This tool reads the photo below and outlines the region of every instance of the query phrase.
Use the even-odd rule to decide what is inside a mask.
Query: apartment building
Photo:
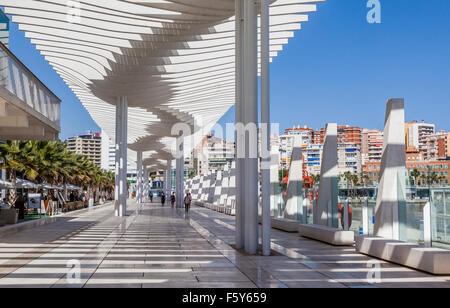
[[[444,131],[440,131],[436,133],[426,136],[424,141],[425,147],[422,148],[421,152],[425,160],[429,161],[432,160],[441,160],[445,159],[450,158],[449,146],[448,146],[450,138],[450,134]]]
[[[95,164],[97,166],[101,168],[102,164],[102,139],[100,133],[89,133],[89,134],[77,136],[70,138],[66,140],[67,149],[72,152],[76,154],[82,155],[88,158],[88,160]]]
[[[211,134],[204,137],[200,144],[193,149],[191,156],[186,159],[186,167],[197,172],[197,174],[205,174],[211,171],[223,170],[226,165],[230,165],[235,159],[236,146],[234,142],[231,142],[221,138],[216,137]]]
[[[305,163],[310,174],[320,174],[321,160],[325,135],[325,128],[316,131],[307,127],[299,127],[285,130],[285,134],[280,137],[280,165],[282,169],[289,169],[292,154],[293,144],[294,135],[301,136],[303,151],[304,150]],[[362,164],[361,154],[362,134],[362,129],[357,127],[345,126],[338,126],[338,143],[339,147],[338,151],[339,169],[340,174],[348,171],[355,173],[361,172]]]
[[[364,165],[370,162],[376,162],[381,161],[382,156],[384,132],[376,129],[363,129],[361,135],[362,138],[361,143],[361,154],[362,164]]]
[[[353,143],[338,143],[338,166],[339,174],[343,174],[347,172],[351,172],[353,174],[360,174],[362,170],[361,148],[359,144]]]
[[[306,127],[302,127],[298,126],[300,127],[295,127],[291,129],[286,129],[284,135],[279,137],[280,159],[280,167],[283,169],[289,169],[292,153],[293,148],[294,136],[301,136],[301,143],[303,148],[306,149],[309,145],[313,144],[313,135],[314,130]]]
[[[438,153],[439,159],[445,159],[450,160],[450,132],[448,132],[444,134],[438,139]]]
[[[423,153],[425,153],[427,144],[427,138],[435,133],[435,124],[428,124],[423,121],[420,124],[416,121],[412,121],[414,122],[405,123],[405,127],[406,133],[405,131],[406,145],[408,147],[415,147]]]
[[[304,152],[305,162],[308,171],[310,175],[319,175],[321,171],[321,164],[323,152],[323,145],[321,144],[311,144],[313,145],[308,145]]]
[[[101,168],[105,170],[115,172],[115,158],[116,152],[115,145],[110,137],[105,133],[107,132],[102,131],[101,136],[102,143],[101,148]],[[127,163],[127,179],[134,182],[137,178],[137,167],[136,163],[129,159]]]
[[[419,185],[426,186],[428,184],[426,179],[422,178],[422,176],[430,176],[433,172],[440,178],[432,185],[448,185],[450,182],[450,178],[449,174],[450,170],[450,161],[413,161],[411,160],[406,163],[409,175],[412,176],[412,172],[415,170],[419,171],[420,176],[412,181]],[[363,173],[368,176],[370,181],[376,183],[379,181],[381,164],[380,162],[369,162],[364,167]]]

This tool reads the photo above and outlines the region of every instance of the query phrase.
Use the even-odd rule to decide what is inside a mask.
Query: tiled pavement
[[[90,212],[86,212],[67,217],[50,224],[2,236],[0,231],[0,287],[125,287],[164,288],[168,287],[199,288],[308,287],[450,287],[450,277],[437,277],[383,262],[378,261],[381,266],[381,284],[368,284],[367,277],[372,259],[355,253],[353,248],[338,248],[300,238],[295,234],[273,231],[273,245],[274,255],[270,257],[248,256],[233,249],[234,235],[234,218],[206,209],[194,207],[187,216],[184,211],[168,207],[163,208],[158,204],[137,205],[130,202],[128,218],[114,218],[112,205]],[[80,277],[73,274],[79,264]]]

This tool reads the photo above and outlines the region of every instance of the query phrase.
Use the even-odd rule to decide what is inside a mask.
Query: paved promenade
[[[450,287],[450,277],[437,277],[388,263],[371,259],[356,253],[352,247],[338,248],[301,238],[296,235],[273,230],[273,257],[248,256],[233,249],[234,235],[234,218],[206,209],[195,207],[187,216],[184,211],[167,206],[163,208],[158,204],[148,204],[140,205],[130,202],[127,218],[114,218],[112,205],[91,211],[76,213],[42,226],[27,229],[14,233],[0,234],[0,287],[109,287],[162,288],[171,287],[190,288],[323,287]],[[374,261],[381,266],[381,283],[369,283],[367,278]]]

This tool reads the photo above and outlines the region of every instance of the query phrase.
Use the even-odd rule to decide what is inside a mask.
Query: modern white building
[[[115,172],[115,161],[116,151],[115,144],[113,143],[111,138],[107,135],[105,131],[102,131],[101,136],[101,168],[105,170]],[[128,170],[127,179],[129,180],[136,181],[137,173],[137,168],[136,164],[132,161],[128,161],[128,165],[127,170]]]
[[[431,135],[435,134],[435,124],[429,124],[422,122],[421,123],[415,122],[412,123],[407,123],[407,146],[411,146],[414,147],[420,151],[426,151],[427,141],[427,137]]]
[[[380,162],[382,157],[384,132],[376,129],[363,129],[362,133],[361,156],[362,161],[362,165],[366,165],[369,162]]]
[[[8,48],[9,42],[9,19],[0,9],[0,140],[57,140],[60,130],[60,99],[41,82]]]
[[[70,152],[81,155],[87,157],[89,161],[95,164],[96,166],[101,167],[102,149],[102,139],[100,133],[95,133],[89,132],[88,134],[82,135],[77,136],[69,138],[65,141],[67,148]]]
[[[359,145],[352,143],[338,143],[338,166],[339,174],[343,174],[347,172],[351,172],[353,174],[361,174],[362,168],[361,149]]]
[[[308,171],[310,175],[320,175],[321,169],[321,164],[323,152],[323,145],[321,144],[314,144],[307,146],[304,153],[306,166]]]
[[[296,127],[292,129],[286,130],[285,134],[280,136],[279,137],[280,161],[280,167],[283,169],[289,169],[290,164],[292,155],[294,136],[300,136],[302,148],[305,149],[312,144],[312,129]]]
[[[206,174],[211,171],[224,170],[225,165],[231,166],[231,164],[235,159],[236,147],[235,143],[215,136],[211,134],[206,136],[199,145],[194,148],[190,156],[186,160],[186,166],[191,169],[195,170],[199,174]]]

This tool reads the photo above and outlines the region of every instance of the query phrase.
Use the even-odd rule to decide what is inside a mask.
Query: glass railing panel
[[[425,205],[427,201],[423,200],[406,200],[406,238],[402,240],[412,243],[423,244],[424,240],[424,219],[423,210]]]
[[[432,243],[434,247],[438,247],[446,249],[450,249],[450,213],[449,209],[450,201],[450,186],[445,188],[431,188],[431,200],[432,204],[431,209],[431,213]]]

